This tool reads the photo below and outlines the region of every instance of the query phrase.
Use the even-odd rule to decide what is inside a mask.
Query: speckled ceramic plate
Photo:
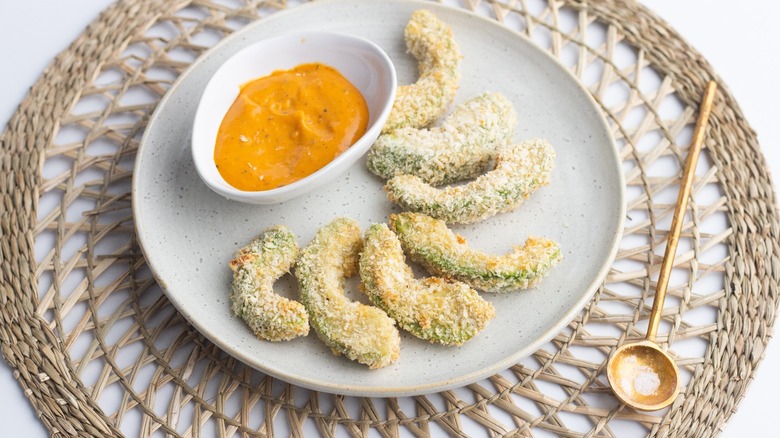
[[[397,396],[434,392],[471,383],[513,365],[556,335],[585,305],[606,274],[617,249],[624,214],[623,179],[619,157],[607,125],[591,97],[561,65],[526,39],[494,22],[466,12],[427,2],[367,2],[351,0],[313,3],[273,15],[230,36],[194,63],[165,96],[147,127],[136,161],[133,192],[135,222],[142,249],[160,285],[183,315],[209,339],[239,359],[271,375],[308,388],[337,393],[370,396]],[[383,182],[368,172],[362,160],[337,180],[301,198],[271,206],[248,205],[223,199],[200,182],[192,163],[189,142],[195,108],[204,85],[223,60],[250,43],[292,30],[319,29],[355,34],[376,42],[393,58],[401,84],[414,81],[416,62],[405,50],[402,31],[412,11],[425,6],[450,25],[463,53],[462,76],[457,103],[488,90],[504,93],[516,106],[520,118],[515,140],[537,137],[547,138],[556,149],[557,159],[551,185],[538,191],[519,210],[472,225],[455,227],[475,248],[499,254],[524,241],[529,234],[545,236],[561,242],[565,259],[538,288],[517,293],[484,295],[497,309],[496,317],[482,333],[461,347],[441,347],[403,334],[400,360],[386,368],[375,371],[332,354],[314,334],[288,342],[273,343],[257,340],[243,322],[231,313],[229,298],[231,274],[227,264],[234,252],[271,224],[286,224],[297,234],[300,246],[306,246],[318,228],[338,216],[353,217],[365,228],[373,222],[385,222],[394,210],[382,191]],[[293,281],[288,276],[277,285],[284,295],[297,296]],[[349,286],[349,296],[361,300],[354,280]]]

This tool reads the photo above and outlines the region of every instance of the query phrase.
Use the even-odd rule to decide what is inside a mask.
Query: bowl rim
[[[397,90],[397,74],[393,62],[384,50],[369,39],[341,32],[313,30],[311,31],[292,31],[276,36],[255,41],[244,47],[224,60],[208,79],[199,98],[193,122],[193,128],[190,138],[191,152],[196,171],[205,185],[218,194],[234,201],[253,203],[276,203],[291,199],[304,194],[316,187],[316,183],[321,182],[342,166],[345,161],[356,161],[365,154],[378,136],[392,109]],[[277,188],[260,191],[245,191],[233,187],[218,174],[220,181],[216,181],[205,173],[207,167],[213,165],[213,159],[205,160],[202,155],[202,149],[206,147],[213,152],[215,146],[202,139],[197,139],[197,127],[210,122],[205,120],[205,95],[216,86],[218,74],[228,68],[230,62],[255,50],[260,45],[273,45],[286,40],[315,39],[319,37],[334,38],[369,48],[371,53],[377,55],[381,61],[381,65],[389,76],[387,98],[373,123],[368,125],[366,132],[346,150],[318,170],[299,180]],[[283,67],[270,69],[274,71]]]

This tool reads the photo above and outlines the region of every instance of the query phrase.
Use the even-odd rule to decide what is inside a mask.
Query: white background
[[[684,2],[657,0],[641,0],[645,4],[666,20],[711,63],[735,96],[751,125],[756,131],[765,156],[775,177],[775,188],[780,177],[780,114],[777,109],[780,93],[777,80],[780,76],[780,59],[776,43],[780,38],[780,26],[776,25],[780,12],[780,2],[753,0],[738,2],[722,0],[688,0]],[[4,2],[0,17],[0,126],[4,127],[16,108],[51,59],[70,44],[111,0],[38,0]],[[776,396],[780,390],[780,342],[776,339],[769,343],[765,358],[737,411],[725,426],[722,437],[763,436],[780,436],[776,426],[778,412]],[[41,437],[47,434],[4,361],[0,360],[0,435],[12,437]]]

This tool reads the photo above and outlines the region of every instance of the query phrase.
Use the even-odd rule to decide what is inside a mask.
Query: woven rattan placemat
[[[313,392],[269,378],[229,357],[194,331],[174,310],[152,278],[134,238],[129,191],[133,159],[147,120],[171,82],[205,49],[247,23],[292,5],[282,1],[240,0],[126,0],[109,8],[47,68],[10,122],[2,137],[0,283],[0,340],[3,354],[42,420],[53,433],[65,435],[299,436],[309,431],[329,435],[425,436],[438,430],[453,435],[613,436],[618,422],[624,435],[710,436],[718,432],[740,401],[769,339],[778,303],[778,216],[773,187],[755,136],[722,82],[692,197],[659,340],[669,346],[683,372],[684,389],[672,407],[658,413],[635,412],[618,403],[606,386],[604,367],[608,354],[622,343],[640,338],[644,332],[680,172],[697,105],[707,80],[716,77],[710,66],[665,23],[634,2],[623,0],[583,1],[509,0],[505,2],[470,0],[454,4],[494,18],[524,34],[559,58],[589,88],[607,115],[624,159],[629,211],[620,252],[605,283],[575,321],[542,349],[508,370],[467,387],[426,396],[370,400]]]

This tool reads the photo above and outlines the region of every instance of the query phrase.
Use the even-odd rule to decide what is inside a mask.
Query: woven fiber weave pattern
[[[775,196],[756,138],[722,83],[694,186],[658,340],[674,354],[683,376],[683,392],[669,409],[656,413],[635,412],[622,405],[610,393],[604,374],[606,358],[616,347],[643,337],[697,105],[707,80],[717,77],[708,64],[663,22],[632,1],[467,0],[447,3],[486,15],[522,33],[557,57],[592,93],[608,119],[624,160],[628,214],[621,250],[605,282],[590,303],[570,325],[543,348],[506,371],[466,387],[425,396],[379,399],[340,396],[306,390],[263,375],[225,354],[191,328],[166,299],[147,267],[134,236],[130,200],[133,159],[146,123],[166,89],[197,56],[237,28],[301,2],[246,0],[127,0],[110,7],[44,72],[0,138],[2,147],[0,279],[0,342],[3,354],[50,432],[67,436],[301,436],[311,431],[326,435],[426,436],[437,431],[456,436],[615,436],[614,426],[620,423],[637,436],[710,436],[718,432],[741,398],[771,334],[778,301],[778,222]],[[699,354],[678,354],[675,345]]]

